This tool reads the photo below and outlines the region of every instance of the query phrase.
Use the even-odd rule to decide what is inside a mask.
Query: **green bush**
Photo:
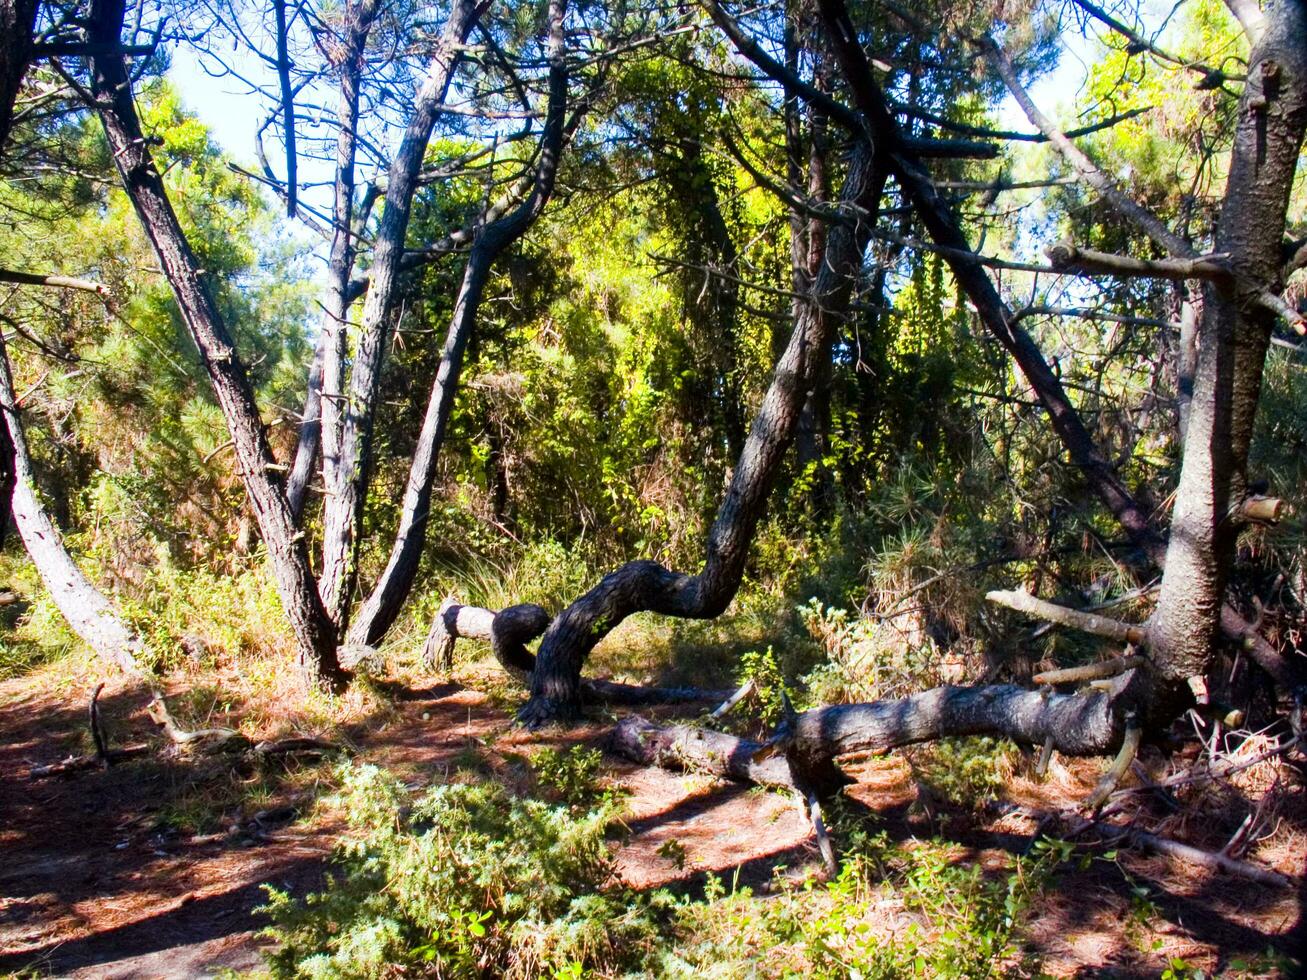
[[[604,805],[585,813],[513,796],[496,784],[439,786],[411,803],[400,782],[373,766],[342,769],[342,802],[352,833],[335,857],[340,869],[323,891],[300,901],[269,887],[270,933],[281,945],[268,959],[274,978],[368,978],[402,972],[408,976],[473,977],[580,976],[583,970],[617,971],[639,969],[653,945],[663,895],[639,896],[609,886],[614,872],[603,833],[614,814]]]
[[[549,748],[540,749],[530,760],[538,785],[571,807],[592,807],[598,804],[611,805],[615,800],[614,792],[598,783],[603,754],[600,750],[577,745],[565,751]]]
[[[996,798],[1012,775],[1017,748],[1009,740],[986,737],[972,738],[947,738],[921,746],[910,753],[910,761],[916,778],[940,798],[967,809],[977,809]]]
[[[953,850],[941,843],[919,843],[910,850],[892,848],[884,834],[855,833],[846,840],[842,872],[825,886],[809,880],[796,887],[778,881],[779,895],[759,901],[746,889],[725,897],[720,882],[709,881],[708,902],[688,905],[682,910],[680,944],[663,955],[663,975],[679,977],[754,977],[883,980],[926,976],[962,980],[1039,975],[1038,966],[1020,947],[1021,926],[1031,901],[1049,884],[1058,867],[1070,858],[1070,846],[1060,842],[1040,842],[1029,857],[1018,858],[1006,875],[989,877],[978,866],[955,863]],[[911,919],[895,932],[884,914],[886,890],[899,893]]]

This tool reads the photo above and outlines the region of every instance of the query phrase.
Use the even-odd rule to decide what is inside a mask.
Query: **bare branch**
[[[1144,629],[1102,616],[1073,609],[1043,600],[1022,591],[995,590],[987,593],[986,600],[1040,619],[1119,642],[1142,646],[1146,644],[1147,634]]]
[[[92,292],[106,297],[109,293],[108,287],[103,284],[83,279],[54,274],[47,275],[0,269],[0,282],[58,288],[65,288]]]
[[[1189,259],[1183,258],[1150,260],[1080,248],[1067,240],[1050,246],[1044,251],[1054,269],[1065,272],[1161,278],[1181,281],[1191,279],[1229,279],[1232,275],[1226,255],[1208,255]]]

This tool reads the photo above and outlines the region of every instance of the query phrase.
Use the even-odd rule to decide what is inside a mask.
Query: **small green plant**
[[[1011,777],[1017,750],[1010,741],[988,737],[974,738],[945,738],[913,751],[910,759],[915,775],[935,795],[965,809],[976,810],[996,798]]]
[[[658,847],[656,853],[672,862],[678,871],[684,870],[687,863],[687,851],[677,838],[670,838]]]
[[[772,646],[768,646],[763,652],[751,651],[741,655],[738,679],[740,684],[753,679],[759,711],[759,716],[764,724],[770,727],[777,725],[783,716],[783,695],[790,694]]]
[[[1204,970],[1195,967],[1183,958],[1174,957],[1169,959],[1167,966],[1160,975],[1160,980],[1207,980],[1208,975]]]
[[[530,762],[538,784],[559,800],[573,807],[587,807],[614,801],[613,791],[598,782],[603,757],[600,750],[577,745],[563,751],[547,748],[538,751]]]
[[[577,970],[638,970],[652,950],[666,895],[638,895],[612,887],[612,862],[604,837],[612,812],[603,806],[585,813],[513,796],[496,783],[438,786],[412,802],[400,781],[372,766],[345,766],[339,774],[344,788],[339,799],[352,831],[335,856],[338,869],[324,890],[301,901],[268,887],[269,933],[280,945],[268,958],[274,978],[341,978],[388,976],[399,966],[409,975],[534,977],[562,971],[562,976],[578,976]]]

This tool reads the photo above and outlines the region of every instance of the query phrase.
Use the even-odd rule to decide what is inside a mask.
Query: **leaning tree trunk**
[[[229,332],[171,204],[165,184],[154,164],[135,108],[131,80],[119,42],[124,20],[124,0],[95,0],[88,28],[92,84],[97,110],[124,187],[171,286],[184,323],[197,348],[233,440],[238,469],[268,553],[281,601],[296,638],[300,666],[311,680],[338,683],[345,679],[337,660],[337,633],[319,600],[303,535],[298,531],[286,497],[275,476],[277,469],[251,385]]]
[[[380,0],[363,0],[345,5],[342,49],[338,57],[339,82],[336,175],[334,190],[333,225],[325,300],[321,322],[321,334],[310,372],[295,455],[287,482],[287,499],[297,520],[301,515],[320,445],[324,448],[323,485],[333,486],[339,413],[336,408],[346,354],[346,334],[350,279],[354,266],[354,199],[360,83],[365,47]],[[324,429],[330,435],[323,445]]]
[[[955,278],[987,328],[1012,356],[1050,417],[1050,423],[1080,472],[1134,543],[1159,567],[1166,566],[1167,546],[1111,464],[1098,447],[1033,338],[1021,328],[969,244],[954,210],[939,194],[919,158],[905,144],[860,45],[842,0],[817,0],[837,58],[868,130],[887,146],[890,166],[936,244],[940,246]],[[1226,602],[1219,610],[1222,632],[1249,652],[1255,661],[1282,685],[1291,688],[1302,682],[1303,670],[1280,655],[1235,608]],[[1117,191],[1108,201],[1167,248],[1187,249],[1184,243]],[[714,3],[713,17],[758,66],[784,84],[793,84],[781,67],[750,43]],[[1301,7],[1287,12],[1283,3],[1277,9],[1290,20],[1302,19]],[[1080,167],[1093,167],[1086,159]]]
[[[454,403],[465,349],[475,324],[482,296],[494,261],[532,226],[551,198],[566,134],[565,119],[568,83],[563,26],[565,0],[551,0],[549,18],[549,101],[533,187],[527,199],[509,214],[476,230],[435,380],[413,456],[399,527],[388,563],[374,588],[357,613],[350,634],[350,645],[365,647],[379,642],[397,618],[416,578],[425,541],[437,459]]]
[[[19,534],[48,591],[73,631],[98,655],[132,675],[141,674],[138,658],[146,649],[142,638],[121,619],[110,602],[90,581],[72,559],[36,491],[29,453],[15,395],[7,352],[0,336],[0,411],[3,415],[3,435],[13,474],[12,513]]]
[[[327,392],[341,397],[339,420],[331,416],[323,447],[328,458],[324,471],[334,477],[328,489],[323,528],[323,565],[318,590],[331,621],[344,630],[357,572],[356,561],[370,465],[372,430],[390,316],[418,179],[435,122],[445,110],[445,102],[468,35],[483,9],[471,0],[454,0],[438,48],[415,99],[413,112],[388,176],[386,194],[369,271],[369,285],[363,308],[359,340],[353,359],[348,391]],[[339,383],[332,368],[337,349],[328,349],[323,385]]]
[[[1247,485],[1246,465],[1260,393],[1263,366],[1276,318],[1257,298],[1265,291],[1278,294],[1283,288],[1283,243],[1287,212],[1307,123],[1307,7],[1299,0],[1283,0],[1266,8],[1260,36],[1254,39],[1247,82],[1242,93],[1226,192],[1216,231],[1215,252],[1228,255],[1232,278],[1205,283],[1202,317],[1197,339],[1197,363],[1186,423],[1183,459],[1160,595],[1150,626],[1151,646],[1157,671],[1171,683],[1203,675],[1211,663],[1220,626],[1226,579],[1233,561]]]
[[[518,716],[531,725],[574,717],[580,705],[580,672],[586,656],[603,637],[629,615],[643,610],[685,618],[711,618],[723,613],[738,589],[753,535],[793,437],[801,410],[821,361],[828,356],[836,321],[844,310],[869,237],[884,180],[873,149],[861,142],[851,158],[841,197],[846,222],[831,228],[821,269],[754,422],[710,534],[704,568],[696,577],[678,573],[651,561],[634,561],[611,573],[556,617],[542,639],[532,677],[532,696]]]

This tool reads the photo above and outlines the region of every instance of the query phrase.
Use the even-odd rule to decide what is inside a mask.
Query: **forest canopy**
[[[978,737],[994,752],[1108,760],[1069,805],[1106,820],[1145,762],[1221,766],[1245,743],[1283,763],[1299,752],[1307,672],[1307,540],[1303,537],[1307,306],[1307,7],[1302,0],[1140,3],[796,0],[782,4],[514,2],[0,0],[0,483],[6,583],[0,677],[23,678],[73,658],[135,689],[170,752],[216,734],[184,707],[217,676],[268,717],[330,717],[491,654],[488,678],[522,730],[543,731],[620,716],[610,746],[632,761],[787,789],[801,800],[828,876],[841,873],[827,827],[862,758],[920,745],[957,786]],[[580,913],[557,896],[528,913],[509,895],[429,921],[424,901],[462,902],[455,874],[426,893],[394,896],[403,925],[376,948],[461,974],[616,963],[531,930]],[[569,799],[574,822],[499,785],[433,790],[412,819],[575,849],[566,887],[602,896],[605,817]],[[417,823],[383,833],[366,817],[401,790],[359,767],[339,779],[375,849],[351,874],[398,873]],[[305,948],[339,943],[287,896],[274,897],[289,976]],[[470,946],[418,939],[462,926],[492,908],[498,933]],[[201,120],[219,98],[250,138],[222,146]],[[1271,820],[1269,794],[1220,857],[1246,855]],[[642,906],[628,942],[647,949],[665,910]],[[109,763],[92,698],[93,757]],[[727,717],[741,701],[753,705],[751,725]]]

